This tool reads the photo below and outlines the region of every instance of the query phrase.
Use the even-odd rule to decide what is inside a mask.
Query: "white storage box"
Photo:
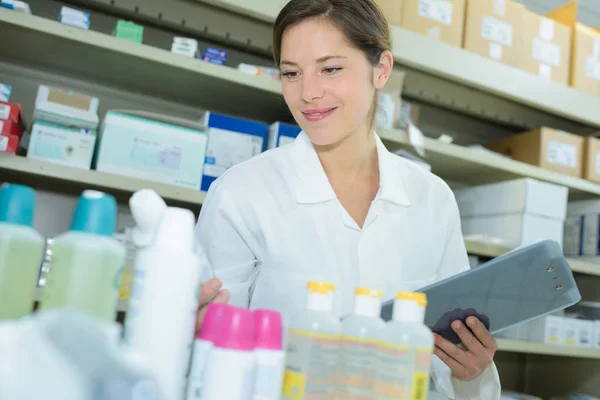
[[[579,320],[574,318],[564,317],[563,320],[563,329],[564,339],[562,344],[569,346],[579,346],[579,333],[580,327]]]
[[[594,321],[594,347],[599,348],[600,348],[600,321]]]
[[[563,235],[563,226],[566,212],[568,189],[565,187],[529,179],[519,179],[514,181],[503,182],[456,190],[455,195],[461,215],[463,231],[464,235],[481,234],[502,239],[516,246],[524,245],[540,239],[551,239],[562,245]]]
[[[551,315],[536,319],[528,323],[527,330],[529,340],[550,344],[559,345],[564,344],[564,329],[563,324],[564,318]]]
[[[591,347],[595,344],[593,343],[594,339],[594,321],[582,320],[569,321],[569,323],[576,322],[578,326],[578,345],[582,347]]]
[[[98,110],[99,102],[98,98],[93,97],[57,88],[51,88],[43,85],[38,88],[33,118],[37,121],[41,121],[76,128],[96,130],[99,124]]]

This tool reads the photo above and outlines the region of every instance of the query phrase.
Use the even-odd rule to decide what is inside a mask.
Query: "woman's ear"
[[[392,71],[394,62],[393,55],[390,51],[387,50],[381,53],[379,63],[374,70],[374,87],[379,90],[383,88],[389,79]]]

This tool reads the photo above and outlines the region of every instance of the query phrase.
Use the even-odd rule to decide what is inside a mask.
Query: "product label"
[[[569,326],[565,327],[565,344],[568,345],[574,345],[578,344],[577,331],[578,330],[574,327]]]
[[[551,41],[554,39],[555,31],[555,25],[554,21],[546,17],[541,16],[540,18],[539,35],[542,39],[547,41]]]
[[[593,47],[593,51],[592,54],[595,59],[600,60],[600,39],[594,39]]]
[[[419,6],[418,10],[419,16],[424,17],[443,24],[447,25],[451,25],[452,19],[453,7],[451,3],[445,0],[419,0]]]
[[[411,400],[426,400],[428,395],[429,385],[429,377],[433,350],[429,348],[418,348],[415,353],[414,365],[415,369],[413,374],[412,393]]]
[[[596,174],[600,174],[600,152],[597,152],[595,156],[595,170]]]
[[[577,150],[575,146],[570,144],[557,141],[553,140],[548,143],[548,162],[555,165],[564,166],[572,168],[575,168],[577,164]]]
[[[489,57],[490,57],[496,60],[502,60],[503,50],[502,46],[500,44],[494,43],[490,43],[489,46]]]
[[[482,32],[481,34],[483,38],[496,42],[509,47],[512,46],[513,40],[513,26],[510,24],[492,17],[488,16],[484,16],[482,23]]]
[[[406,398],[410,395],[413,382],[413,370],[414,353],[406,346],[400,346],[385,343],[378,345],[377,354],[377,369],[373,389],[378,400],[393,400],[402,398]]]
[[[4,121],[0,120],[0,134],[3,130],[4,124]]]
[[[586,76],[587,76],[594,79],[600,80],[600,59],[597,58],[592,56],[588,56],[586,59]]]
[[[9,117],[11,108],[10,107],[10,106],[4,104],[0,104],[0,119],[2,119],[7,120]]]
[[[61,163],[78,167],[88,169],[90,165],[96,140],[95,134],[91,131],[83,130],[72,130],[49,126],[35,124],[32,130],[32,137],[29,150],[28,155],[34,158],[58,161]]]
[[[230,168],[235,165],[248,160],[254,156],[260,154],[263,148],[263,138],[258,136],[236,132],[215,128],[209,128],[209,139],[206,154],[206,163],[204,167],[204,174],[213,177],[218,177]]]
[[[591,334],[590,330],[581,328],[579,331],[579,344],[585,346],[589,346],[591,343],[592,337],[591,339]]]
[[[211,343],[203,340],[196,340],[194,343],[191,368],[188,380],[187,396],[186,399],[191,400],[202,400],[202,390],[204,386],[205,366],[208,354],[212,347],[213,347]]]
[[[440,27],[437,26],[432,28],[427,31],[426,36],[436,40],[439,40],[441,35],[441,31]]]
[[[499,15],[503,17],[506,15],[506,10],[507,6],[506,4],[506,0],[494,0],[494,12]]]
[[[286,368],[284,379],[283,400],[326,400],[333,399],[337,391],[336,384],[336,378],[338,362],[338,351],[341,337],[333,335],[319,334],[291,329],[289,335],[287,351]]]
[[[538,75],[546,79],[547,79],[551,80],[552,76],[552,67],[549,65],[542,63],[540,63],[539,66],[539,71]]]
[[[377,366],[377,340],[346,336],[342,336],[339,366],[340,370],[338,380],[340,391],[345,395],[341,396],[346,399],[364,399],[372,397],[372,389],[375,373]]]
[[[0,151],[6,151],[8,147],[9,138],[5,136],[1,136],[0,134]]]
[[[259,356],[260,353],[256,353],[256,358],[257,362],[256,367],[256,379],[254,389],[254,395],[253,400],[269,400],[280,399],[282,387],[284,355],[282,353],[280,357],[269,357]]]
[[[560,55],[561,53],[560,46],[550,42],[549,42],[537,37],[533,39],[533,58],[544,63],[557,67],[560,66]]]

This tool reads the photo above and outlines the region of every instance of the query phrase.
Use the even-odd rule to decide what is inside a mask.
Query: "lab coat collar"
[[[296,178],[296,199],[299,204],[313,204],[325,202],[336,199],[337,197],[327,177],[316,152],[307,135],[302,131],[292,146],[292,160],[295,166]],[[402,206],[407,206],[411,205],[402,176],[407,172],[397,156],[388,151],[379,137],[375,134],[378,154],[380,173],[380,188],[377,194],[376,199],[393,203]]]

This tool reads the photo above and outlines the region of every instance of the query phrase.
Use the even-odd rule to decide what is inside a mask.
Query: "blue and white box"
[[[146,116],[131,115],[136,112],[124,112],[108,111],[101,128],[99,139],[100,143],[95,162],[96,170],[104,172],[126,176],[198,190],[202,179],[203,169],[208,135],[196,123],[185,120],[185,124],[166,123],[169,119],[156,114],[146,113],[138,113]],[[191,128],[197,125],[198,129]]]
[[[271,149],[278,147],[284,146],[288,144],[293,142],[300,133],[302,131],[301,128],[295,125],[288,124],[281,122],[276,122],[270,126],[268,148]]]
[[[208,190],[213,181],[234,165],[241,163],[263,152],[266,148],[269,127],[266,123],[262,123],[211,112],[206,112],[202,120],[208,129],[208,145],[206,153],[206,160],[201,188],[204,192]]]
[[[27,148],[27,158],[47,161],[58,164],[84,169],[90,169],[96,142],[96,132],[91,130],[66,127],[41,121],[35,121],[33,125]]]
[[[9,101],[12,89],[12,85],[4,84],[0,83],[0,101],[7,102]]]
[[[70,7],[62,6],[59,17],[59,22],[63,24],[75,27],[82,29],[89,29],[90,25],[90,14]]]
[[[228,56],[228,52],[220,49],[215,48],[207,47],[204,54],[213,58],[217,58],[222,60],[224,61],[226,60]]]

